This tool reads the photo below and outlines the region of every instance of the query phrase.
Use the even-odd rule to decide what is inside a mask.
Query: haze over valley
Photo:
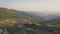
[[[0,34],[60,34],[60,0],[0,0]]]
[[[39,17],[41,17],[45,19],[45,20],[49,20],[54,19],[60,17],[60,12],[59,11],[53,12],[55,11],[44,11],[46,12],[40,11],[34,11],[36,12],[32,11],[27,11],[28,13],[36,15]]]

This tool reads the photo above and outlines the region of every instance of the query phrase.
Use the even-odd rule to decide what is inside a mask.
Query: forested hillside
[[[10,25],[13,25],[11,23],[20,23],[21,20],[30,20],[32,23],[36,23],[37,24],[37,23],[40,23],[41,21],[34,18],[30,17],[32,14],[31,15],[23,11],[12,10],[14,9],[0,8],[0,23],[3,23],[3,24],[8,24],[8,20]],[[10,23],[10,22],[12,22]],[[1,24],[0,25],[1,25]]]

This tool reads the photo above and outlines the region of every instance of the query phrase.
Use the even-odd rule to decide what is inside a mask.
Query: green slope
[[[56,18],[56,19],[49,20],[44,23],[46,23],[52,25],[60,25],[60,18]]]
[[[32,23],[36,23],[37,24],[41,22],[39,19],[35,19],[35,18],[30,17],[32,14],[31,15],[23,11],[12,10],[14,9],[0,8],[0,23],[2,21],[5,22],[4,24],[7,23],[8,24],[7,22],[5,22],[5,20],[11,19],[13,22],[14,20],[17,21],[16,23],[19,23],[20,22],[20,20],[31,20]],[[10,23],[9,24],[10,24]]]

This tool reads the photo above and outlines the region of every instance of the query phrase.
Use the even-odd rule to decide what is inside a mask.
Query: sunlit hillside
[[[19,11],[11,9],[4,8],[0,8],[0,23],[5,23],[3,24],[7,23],[11,24],[9,23],[21,23],[22,20],[30,20],[32,24],[33,23],[37,23],[36,24],[41,22],[41,21],[36,19],[29,16],[29,14],[23,11]],[[26,23],[26,22],[25,21],[25,23]]]

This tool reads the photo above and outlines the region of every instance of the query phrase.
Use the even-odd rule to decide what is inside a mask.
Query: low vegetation
[[[0,8],[0,27],[4,27],[7,26],[11,28],[12,27],[13,28],[14,26],[15,25],[19,23],[24,24],[28,24],[26,23],[31,24],[29,23],[36,24],[41,24],[42,23],[41,20],[30,17],[29,18],[29,14],[28,16],[24,11],[19,11],[11,9],[4,8]],[[53,32],[47,32],[50,31],[54,28],[49,28],[44,26],[46,25],[43,26],[46,28],[48,28],[48,30],[46,29],[44,30],[40,29],[28,28],[23,29],[29,34],[60,34],[60,30],[59,32],[60,28],[58,27],[53,27],[56,28]],[[58,24],[60,25],[60,20],[58,18],[57,20],[55,19],[51,21],[49,22],[51,23],[47,23],[51,25],[57,25],[55,24],[59,25]],[[37,28],[36,26],[35,28]],[[26,17],[26,15],[27,15],[27,16]],[[43,27],[43,29],[44,29],[44,28]],[[12,29],[12,30],[13,30],[13,29]]]

